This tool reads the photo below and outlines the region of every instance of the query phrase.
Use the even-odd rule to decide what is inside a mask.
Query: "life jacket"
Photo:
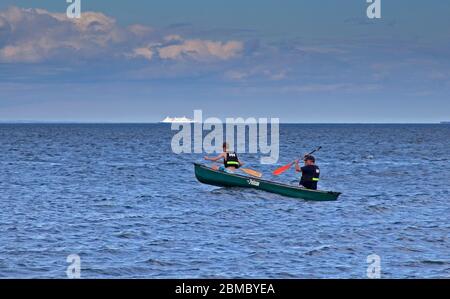
[[[310,165],[309,168],[312,168],[312,171],[302,171],[302,175],[301,179],[300,184],[309,189],[317,190],[317,184],[320,179],[319,180],[320,174],[320,170],[318,166],[314,165]]]
[[[234,152],[227,152],[226,154],[226,158],[224,161],[224,166],[225,168],[230,167],[240,168],[240,164],[236,153]]]

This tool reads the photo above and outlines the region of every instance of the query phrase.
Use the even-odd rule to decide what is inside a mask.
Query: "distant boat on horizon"
[[[195,123],[195,121],[184,116],[182,117],[167,117],[159,123]]]

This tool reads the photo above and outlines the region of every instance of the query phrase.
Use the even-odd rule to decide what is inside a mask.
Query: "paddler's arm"
[[[295,168],[296,172],[301,172],[301,169],[298,162],[299,162],[299,160],[295,160],[294,164],[295,162]]]
[[[215,157],[211,157],[205,156],[204,159],[210,161],[217,161],[225,157],[223,156],[226,154],[222,153]]]

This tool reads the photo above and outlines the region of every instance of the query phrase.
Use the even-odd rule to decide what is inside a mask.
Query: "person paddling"
[[[211,157],[205,156],[205,160],[214,161],[219,161],[217,160],[223,159],[223,161],[224,165],[219,167],[219,170],[225,171],[229,172],[230,170],[232,172],[236,170],[243,165],[245,165],[239,159],[236,153],[231,151],[229,151],[229,147],[228,143],[224,142],[223,145],[223,153],[222,153],[215,157]]]
[[[302,176],[299,184],[304,187],[304,188],[313,190],[317,190],[317,184],[319,180],[320,172],[319,166],[315,165],[315,160],[314,156],[310,155],[306,155],[305,154],[304,159],[305,166],[301,167],[299,165],[299,160],[294,161],[296,171],[302,173]]]

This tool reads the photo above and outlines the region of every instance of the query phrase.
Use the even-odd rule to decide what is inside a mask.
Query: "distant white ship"
[[[172,118],[170,117],[166,117],[163,121],[162,119],[161,123],[194,123],[195,121],[184,116],[182,117],[177,117]]]

